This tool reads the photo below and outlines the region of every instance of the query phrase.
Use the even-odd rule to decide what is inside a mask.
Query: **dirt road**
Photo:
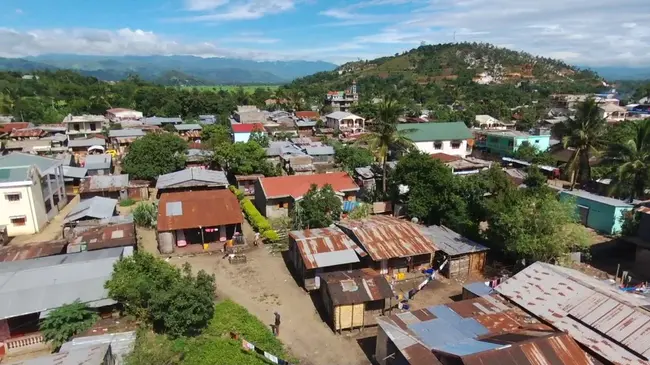
[[[354,339],[336,335],[321,319],[309,295],[298,286],[288,270],[282,257],[269,253],[266,247],[261,247],[247,253],[248,263],[239,265],[231,265],[219,255],[203,255],[191,257],[174,257],[169,261],[177,266],[189,261],[195,271],[202,269],[215,274],[218,295],[230,298],[247,308],[251,313],[269,324],[273,322],[273,312],[278,311],[282,317],[282,325],[279,338],[289,347],[292,354],[300,359],[302,365],[366,365],[370,362]]]

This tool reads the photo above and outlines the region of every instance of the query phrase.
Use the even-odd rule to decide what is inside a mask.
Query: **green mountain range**
[[[226,84],[279,84],[289,82],[296,78],[323,71],[329,71],[337,68],[335,64],[319,61],[257,61],[228,58],[205,58],[190,56],[93,56],[71,55],[42,55],[20,59],[10,58],[0,58],[0,70],[27,72],[45,69],[72,69],[84,75],[91,76],[107,81],[119,81],[131,75],[138,75],[142,79],[167,85],[203,85]]]

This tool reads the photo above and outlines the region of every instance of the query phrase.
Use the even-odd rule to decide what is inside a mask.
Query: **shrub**
[[[99,316],[85,304],[78,301],[67,304],[53,310],[43,321],[40,325],[40,329],[45,339],[53,344],[57,348],[70,339],[75,335],[87,330],[98,320]]]
[[[235,187],[234,185],[230,185],[229,187],[230,191],[234,193],[238,200],[241,201],[245,198],[245,194],[240,190]]]
[[[133,205],[137,202],[136,201],[130,198],[126,198],[128,199],[121,200],[119,203],[120,206],[123,207],[128,207]]]
[[[274,231],[271,225],[267,219],[262,215],[251,201],[251,200],[247,198],[243,198],[240,203],[243,211],[247,219],[253,228],[262,235],[263,238],[269,241],[274,242],[279,240],[278,234]]]
[[[139,226],[147,228],[152,228],[155,226],[157,218],[157,210],[155,206],[151,203],[145,203],[147,202],[139,204],[134,210],[133,213],[134,222]]]

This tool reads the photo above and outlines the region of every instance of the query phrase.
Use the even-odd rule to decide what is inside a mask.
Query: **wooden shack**
[[[329,319],[329,323],[333,330],[340,332],[346,329],[360,329],[377,324],[376,317],[390,312],[395,294],[384,276],[371,269],[333,272],[319,275],[321,281],[320,290],[325,310]]]
[[[470,240],[462,236],[449,228],[442,226],[433,225],[428,227],[421,227],[422,233],[434,242],[438,248],[434,260],[436,263],[440,264],[448,260],[441,273],[449,278],[465,279],[474,276],[480,276],[483,272],[486,263],[486,259],[488,248]]]

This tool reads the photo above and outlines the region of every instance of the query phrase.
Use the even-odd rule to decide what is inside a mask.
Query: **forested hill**
[[[362,107],[364,102],[390,95],[399,99],[407,106],[415,104],[432,109],[439,105],[460,105],[466,108],[475,109],[477,113],[501,116],[497,109],[512,108],[545,99],[549,94],[559,92],[574,93],[599,91],[603,89],[603,79],[590,70],[583,70],[560,61],[496,47],[489,44],[467,43],[425,45],[401,54],[375,59],[347,63],[331,72],[323,72],[295,80],[287,88],[300,90],[309,98],[320,99],[327,90],[342,90],[349,87],[353,80],[357,81]]]

